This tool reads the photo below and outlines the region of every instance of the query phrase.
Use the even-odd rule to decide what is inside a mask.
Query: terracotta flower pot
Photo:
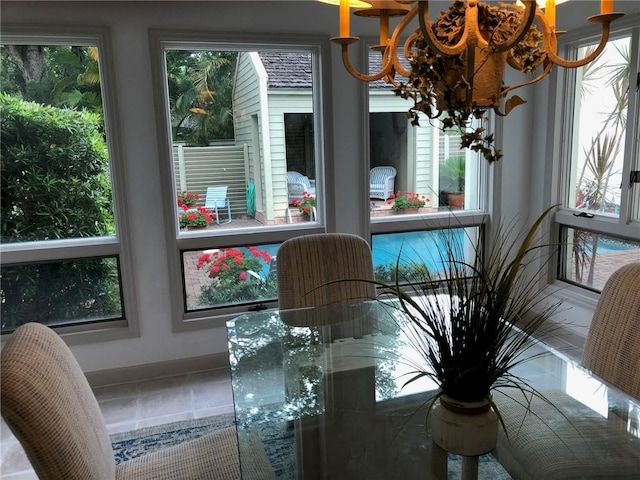
[[[405,208],[400,210],[401,213],[406,214],[415,214],[419,213],[420,209],[416,207],[417,208]]]
[[[447,202],[449,206],[460,208],[464,208],[465,197],[464,193],[453,193],[449,192],[447,195]]]

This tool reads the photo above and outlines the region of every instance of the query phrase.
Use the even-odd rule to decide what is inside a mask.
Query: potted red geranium
[[[399,191],[394,194],[391,194],[387,202],[395,212],[400,213],[418,213],[419,209],[425,206],[430,199],[423,195],[414,192],[406,191],[403,194]]]
[[[186,207],[191,208],[195,206],[200,197],[199,194],[190,192],[185,190],[177,193],[177,203],[179,207],[188,206]]]
[[[314,209],[316,205],[316,198],[310,195],[307,191],[303,192],[303,196],[302,200],[294,199],[291,201],[291,205],[297,207],[300,213],[307,219],[311,219],[314,214]]]
[[[182,207],[185,211],[180,216],[179,221],[179,225],[182,230],[184,228],[191,229],[205,228],[216,218],[215,214],[202,207],[198,207],[195,211],[189,211],[188,206],[184,205]]]

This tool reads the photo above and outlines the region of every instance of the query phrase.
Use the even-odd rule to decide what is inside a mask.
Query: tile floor
[[[118,433],[150,426],[226,413],[233,413],[233,407],[231,382],[228,370],[221,369],[144,381],[96,388],[94,391],[100,405],[109,433]],[[22,448],[3,420],[0,426],[0,479],[5,480],[38,480]]]

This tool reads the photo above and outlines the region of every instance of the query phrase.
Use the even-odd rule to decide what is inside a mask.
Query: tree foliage
[[[211,139],[233,139],[232,104],[233,76],[237,58],[237,52],[186,51],[172,50],[166,52],[169,98],[172,123],[173,141],[183,140],[190,145],[207,145]]]
[[[16,45],[5,45],[1,48],[0,60],[1,64],[0,77],[3,92],[15,95],[27,100],[54,106],[89,110],[102,113],[102,102],[98,61],[98,49],[94,47],[60,45],[56,46]]]
[[[0,103],[2,136],[0,141],[2,154],[1,178],[2,182],[2,217],[1,230],[3,243],[11,242],[96,236],[115,233],[111,197],[107,152],[103,136],[100,131],[100,118],[94,114],[56,108],[23,101],[5,94],[0,94]]]

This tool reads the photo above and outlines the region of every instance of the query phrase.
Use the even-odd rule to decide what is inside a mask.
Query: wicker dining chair
[[[39,479],[44,480],[203,480],[207,479],[232,480],[240,479],[237,436],[235,427],[225,428],[184,443],[147,454],[116,465],[110,439],[97,401],[79,365],[70,350],[59,336],[50,328],[37,323],[27,323],[16,330],[1,352],[1,409],[3,418],[22,445]],[[255,448],[255,464],[247,467],[255,470],[259,478],[276,478],[259,441],[250,448]]]
[[[369,307],[364,301],[375,298],[375,286],[372,282],[374,278],[372,257],[369,245],[363,238],[352,234],[332,233],[299,236],[285,241],[280,247],[277,254],[277,276],[280,317],[286,323],[293,326],[303,326],[324,325],[330,323],[344,323],[348,320],[360,319],[360,322],[351,322],[347,325],[337,326],[332,330],[334,338],[358,337],[371,331],[371,321],[368,317]],[[352,306],[347,316],[342,308],[339,319],[325,310],[321,312],[309,310],[286,310],[308,307],[337,305],[350,302]]]
[[[327,233],[300,236],[285,241],[277,251],[278,300],[280,309],[286,309],[326,305],[336,303],[361,301],[375,297],[375,285],[369,282],[374,280],[372,256],[369,244],[362,238],[353,234]],[[353,281],[358,279],[366,281]]]
[[[637,399],[640,399],[640,263],[633,263],[620,268],[610,276],[602,291],[590,326],[583,353],[582,365],[598,376]]]
[[[636,454],[640,447],[640,439],[627,431],[628,409],[611,410],[606,418],[560,391],[541,391],[546,400],[535,398],[526,406],[511,395],[497,392],[494,398],[510,437],[500,432],[497,450],[494,454],[513,477],[532,480],[597,478],[602,479],[614,478],[637,479],[640,471]],[[620,267],[610,276],[601,293],[588,333],[583,355],[582,365],[604,380],[640,400],[640,262]],[[574,413],[568,418],[545,402],[550,403],[562,411]]]

